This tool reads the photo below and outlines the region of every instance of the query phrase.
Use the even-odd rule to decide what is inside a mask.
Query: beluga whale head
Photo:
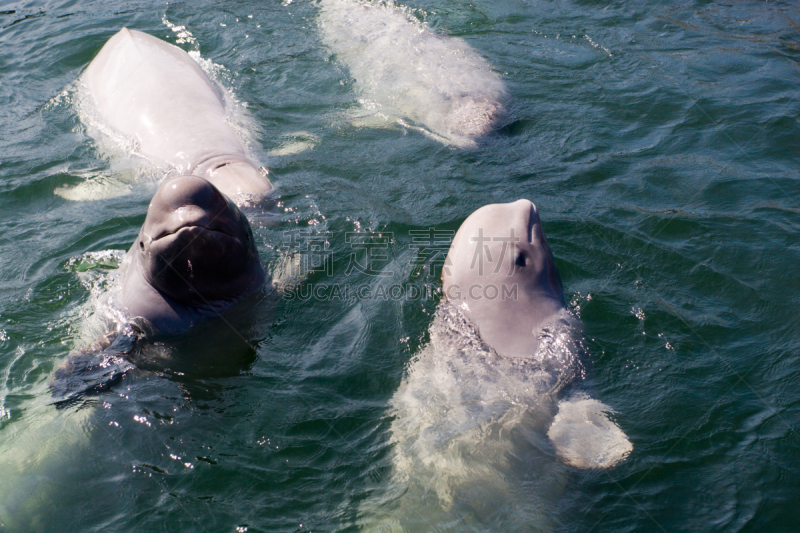
[[[537,331],[565,307],[561,281],[535,206],[531,201],[522,199],[512,203],[486,205],[467,218],[454,237],[443,268],[443,290],[448,301],[460,309],[479,331],[481,338],[501,356],[516,358],[532,357],[538,348]]]
[[[159,332],[177,332],[186,329],[201,317],[218,313],[254,291],[264,283],[266,275],[258,255],[251,228],[246,218],[232,201],[207,180],[196,176],[184,175],[167,180],[158,190],[150,203],[145,221],[128,255],[128,264],[123,277],[122,304],[131,316],[143,318]]]

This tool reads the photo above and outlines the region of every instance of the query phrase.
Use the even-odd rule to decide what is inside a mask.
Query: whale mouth
[[[220,228],[210,227],[200,224],[187,224],[177,228],[174,230],[162,233],[151,241],[152,243],[161,242],[172,237],[186,236],[192,238],[202,234],[211,235],[217,238],[223,238],[232,240],[241,245],[243,245],[241,238],[226,231]]]

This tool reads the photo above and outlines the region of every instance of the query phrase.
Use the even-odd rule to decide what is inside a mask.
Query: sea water
[[[401,9],[431,31],[461,40],[500,79],[508,94],[500,130],[470,147],[452,146],[420,130],[425,124],[408,115],[380,129],[360,120],[369,99],[350,60],[337,54],[320,31],[321,3],[288,0],[271,2],[15,2],[0,10],[0,453],[30,505],[21,518],[42,531],[355,531],[365,526],[365,511],[395,480],[394,402],[418,355],[428,353],[434,316],[440,304],[439,273],[449,237],[472,211],[485,204],[526,198],[536,202],[563,282],[570,314],[582,324],[582,386],[615,411],[614,419],[634,445],[628,458],[613,469],[584,471],[527,455],[514,463],[520,474],[508,493],[520,495],[556,471],[557,482],[523,509],[533,522],[556,531],[795,531],[800,520],[797,455],[800,408],[797,328],[800,130],[800,11],[790,2],[596,2],[408,0]],[[114,286],[119,255],[133,243],[161,174],[107,147],[82,120],[76,80],[106,40],[124,26],[147,32],[192,52],[243,110],[247,150],[269,169],[277,188],[274,208],[250,213],[263,262],[282,284],[282,293],[257,303],[232,329],[219,322],[172,341],[141,347],[133,359],[139,363],[105,391],[58,410],[47,384],[68,355],[102,335],[98,316]],[[508,515],[486,512],[471,528],[494,532],[509,522]],[[457,530],[467,512],[454,505],[438,525]]]

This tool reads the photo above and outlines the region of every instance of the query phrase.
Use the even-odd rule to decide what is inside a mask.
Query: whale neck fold
[[[208,180],[224,194],[239,204],[249,201],[261,199],[271,193],[274,188],[267,175],[266,169],[258,166],[245,156],[240,154],[222,154],[206,158],[192,168],[190,173]]]

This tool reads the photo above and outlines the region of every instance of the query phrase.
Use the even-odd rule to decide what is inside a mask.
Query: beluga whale
[[[54,507],[54,502],[72,501],[56,495],[86,477],[77,465],[92,453],[90,436],[97,426],[97,395],[104,394],[136,369],[134,381],[154,369],[161,376],[166,367],[201,372],[208,359],[213,357],[212,372],[237,371],[242,349],[251,350],[248,342],[233,344],[242,334],[229,331],[242,322],[230,316],[234,307],[256,297],[269,278],[261,263],[249,223],[235,203],[205,178],[187,175],[170,178],[160,186],[149,205],[144,223],[102,300],[101,308],[108,297],[114,309],[93,309],[92,319],[103,333],[91,346],[74,352],[55,370],[49,383],[51,398],[36,398],[25,421],[17,425],[13,437],[0,444],[0,531],[19,532],[59,530],[58,514],[68,512],[64,507]],[[167,343],[190,331],[196,331],[199,324],[212,325],[190,352],[190,361],[180,362]],[[252,308],[244,304],[243,313]]]
[[[158,165],[171,167],[173,175],[194,175],[204,178],[225,194],[240,203],[259,199],[272,191],[273,187],[263,168],[249,158],[240,138],[228,122],[225,101],[221,88],[209,78],[197,62],[183,49],[140,31],[124,28],[108,40],[84,72],[80,80],[100,121],[114,133],[129,139],[135,153]]]
[[[374,126],[398,124],[406,128],[415,129],[447,145],[466,148],[476,146],[478,141],[496,129],[505,112],[508,92],[501,77],[484,58],[463,39],[439,34],[410,14],[408,9],[391,1],[349,0],[320,0],[318,23],[322,42],[332,51],[335,59],[347,69],[357,88],[364,113],[359,122]]]
[[[88,348],[75,352],[57,369],[51,382],[52,394],[63,403],[73,403],[75,399],[105,389],[135,365],[129,356],[140,341],[160,341],[178,336],[203,323],[221,319],[216,328],[232,328],[225,318],[227,312],[242,302],[256,296],[271,280],[261,262],[249,222],[237,205],[209,181],[198,176],[183,175],[170,178],[161,185],[150,202],[144,222],[133,244],[120,262],[116,283],[112,283],[109,308],[102,310],[105,333]]]
[[[117,263],[120,269],[102,278],[103,295],[93,293],[86,307],[85,340],[95,342],[70,354],[53,373],[48,385],[52,397],[35,397],[26,414],[0,444],[0,532],[63,530],[63,513],[71,511],[65,501],[80,505],[81,493],[73,490],[76,481],[85,482],[81,459],[92,455],[90,434],[97,426],[97,394],[102,394],[137,368],[145,373],[154,367],[160,375],[168,365],[202,372],[210,357],[212,372],[241,371],[240,363],[254,350],[234,325],[233,309],[250,310],[244,301],[255,301],[270,279],[261,262],[251,227],[238,205],[264,196],[273,189],[269,180],[245,154],[242,143],[225,120],[225,110],[219,90],[184,51],[141,32],[123,29],[107,43],[82,76],[102,120],[117,133],[132,138],[140,155],[174,167],[155,193],[134,243]],[[189,362],[181,362],[164,340],[171,340],[218,320],[197,342],[202,348],[189,350]],[[232,336],[246,341],[234,347],[229,341]]]
[[[430,341],[411,359],[399,388],[390,400],[391,479],[360,507],[359,522],[365,530],[442,531],[549,531],[555,523],[555,509],[572,469],[610,469],[624,460],[634,447],[612,417],[614,410],[589,395],[585,386],[579,325],[565,307],[561,280],[534,204],[526,199],[510,203],[486,205],[465,219],[452,241],[442,271],[442,299],[429,329]]]
[[[204,318],[216,316],[263,285],[267,277],[258,254],[250,225],[240,209],[210,181],[193,175],[170,178],[157,191],[150,203],[144,223],[135,241],[122,263],[123,277],[119,305],[132,319],[144,321],[143,328],[160,333],[181,333]]]

